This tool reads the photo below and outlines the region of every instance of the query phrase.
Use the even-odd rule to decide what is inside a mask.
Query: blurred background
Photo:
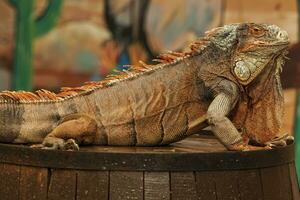
[[[9,0],[0,1],[0,90],[33,90],[41,88],[57,91],[63,86],[78,86],[87,81],[94,80],[100,80],[117,69],[122,69],[125,64],[133,64],[139,60],[150,60],[162,51],[171,50],[183,50],[192,41],[203,34],[206,30],[225,24],[239,22],[254,22],[273,23],[288,31],[291,41],[289,60],[285,65],[282,77],[286,100],[286,113],[284,131],[290,133],[294,132],[294,121],[296,101],[296,89],[300,84],[300,55],[300,47],[298,43],[298,13],[296,0],[205,0],[53,0],[29,0],[25,1]]]
[[[300,48],[298,27],[300,23],[299,14],[300,0],[179,0],[0,0],[0,90],[34,90],[42,88],[58,92],[60,87],[81,86],[83,82],[100,80],[117,70],[123,69],[125,64],[133,64],[140,60],[149,61],[163,51],[172,50],[177,51],[184,50],[193,40],[203,35],[206,30],[229,23],[244,22],[251,22],[275,24],[284,29],[288,32],[291,40],[289,59],[283,68],[282,79],[284,88],[285,102],[284,132],[292,134],[300,132],[300,94],[297,90],[300,85]],[[296,138],[298,155],[296,159],[299,175],[300,173],[300,139]]]
[[[203,34],[207,29],[229,23],[242,22],[254,22],[273,23],[288,31],[291,40],[290,55],[290,60],[286,63],[282,76],[286,99],[286,113],[284,131],[293,133],[296,98],[296,89],[300,84],[300,55],[300,47],[298,43],[298,13],[296,0],[205,0],[69,0],[31,0],[25,1],[5,0],[0,2],[0,90],[34,90],[40,88],[58,91],[61,86],[78,86],[87,81],[94,80],[100,80],[117,69],[122,69],[125,64],[133,64],[139,60],[150,60],[162,51],[171,50],[183,50],[192,41]]]

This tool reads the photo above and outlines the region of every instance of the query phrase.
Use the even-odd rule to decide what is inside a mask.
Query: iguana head
[[[217,66],[210,65],[212,69],[209,69],[209,75],[219,76],[231,80],[240,86],[242,99],[247,104],[240,104],[241,108],[240,113],[246,113],[246,117],[242,123],[243,133],[247,135],[256,142],[263,143],[269,141],[282,134],[281,131],[283,115],[283,97],[279,73],[283,64],[289,42],[287,32],[274,25],[246,23],[227,25],[213,30],[207,33],[206,37],[213,43],[213,53],[222,58]],[[240,116],[238,115],[232,122],[239,121]],[[247,110],[243,109],[243,105],[247,105]],[[202,78],[206,78],[207,74],[204,74]]]
[[[276,66],[274,71],[279,72],[283,63],[283,59],[287,52],[289,41],[287,32],[274,25],[247,23],[243,23],[239,24],[233,24],[214,29],[206,34],[215,45],[224,51],[231,53],[233,59],[232,61],[231,72],[242,85],[247,85],[253,81],[260,73],[264,68],[270,66],[269,63],[273,62]]]

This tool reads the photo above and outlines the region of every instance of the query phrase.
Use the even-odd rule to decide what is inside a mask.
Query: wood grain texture
[[[135,172],[129,171],[131,172],[121,171],[111,171],[110,174],[110,193],[109,199],[112,200],[122,200],[126,199],[131,200],[143,200],[143,172]]]
[[[45,168],[40,168],[23,166],[21,167],[20,168],[20,190],[19,188],[20,196],[20,200],[46,200],[47,198],[47,194],[48,174],[48,170]]]
[[[19,199],[19,193],[20,173],[20,167],[16,165],[5,164],[1,164],[0,167],[0,194],[1,200],[15,200]]]
[[[240,170],[242,171],[238,171],[238,176],[237,178],[238,182],[237,182],[239,193],[240,200],[263,200],[262,190],[262,186],[260,178],[259,170]]]
[[[216,171],[218,172],[214,172],[216,187],[216,193],[218,198],[217,199],[235,200],[240,198],[238,183],[238,172],[236,171]]]
[[[198,200],[217,200],[216,191],[216,185],[214,175],[211,171],[205,171],[199,172],[201,171],[197,172],[196,173],[196,187]]]
[[[170,187],[169,172],[145,172],[144,175],[144,199],[147,200],[170,200]]]
[[[195,176],[193,172],[170,172],[171,176],[170,175],[171,179],[171,199],[174,200],[183,200],[181,199],[190,200],[195,200],[197,199],[196,186],[196,181]]]
[[[132,199],[143,200],[191,200],[195,199],[200,200],[270,200],[299,200],[299,193],[293,160],[293,145],[282,148],[267,151],[247,152],[210,152],[216,140],[210,137],[193,137],[169,147],[132,148],[126,147],[117,148],[113,147],[107,147],[109,154],[103,154],[105,147],[90,147],[84,149],[80,152],[29,150],[25,147],[18,148],[18,154],[23,154],[25,158],[30,157],[30,152],[41,153],[45,156],[49,154],[60,156],[64,155],[67,160],[75,161],[85,167],[87,160],[105,164],[97,166],[98,170],[78,170],[71,167],[74,165],[68,165],[69,169],[60,169],[49,167],[31,167],[23,165],[2,164],[1,159],[6,163],[9,155],[16,156],[6,149],[8,153],[0,156],[0,199],[9,200],[45,199],[56,200],[98,200],[120,200]],[[210,168],[199,170],[188,169],[186,165],[201,166],[205,165]],[[127,161],[134,161],[136,165],[131,165],[131,168],[124,170],[124,165],[128,164]],[[42,154],[35,158],[35,162],[44,164]],[[154,169],[145,170],[140,167],[144,164],[154,167]],[[251,170],[240,162],[249,163],[254,166]],[[161,165],[159,169],[165,169],[159,172],[155,166]],[[170,167],[175,161],[176,169]],[[78,153],[83,160],[76,158]],[[55,159],[56,162],[68,161]],[[199,157],[205,162],[198,162]],[[205,147],[197,147],[197,143]],[[260,165],[264,160],[266,165]],[[203,149],[206,153],[198,152]],[[48,156],[46,161],[53,157]],[[216,162],[219,166],[213,166]],[[131,152],[120,152],[127,150]],[[141,155],[145,156],[137,159]],[[112,169],[108,167],[114,165]]]
[[[279,166],[267,168],[260,169],[261,178],[263,194],[264,195],[264,199],[281,200],[288,200],[293,199],[292,196],[291,184],[290,179],[288,165],[282,165],[284,166]]]
[[[76,196],[76,186],[77,182],[76,171],[69,170],[53,169],[51,172],[49,179],[48,199],[51,200],[74,200]]]
[[[289,163],[289,170],[291,185],[293,200],[296,200],[300,199],[299,190],[299,185],[296,172],[295,164],[293,163]]]
[[[67,151],[52,151],[40,149],[33,149],[26,146],[5,144],[0,144],[0,163],[12,163],[18,165],[23,165],[50,168],[54,168],[75,170],[124,171],[193,171],[228,170],[232,170],[261,168],[283,164],[294,161],[294,145],[289,145],[283,148],[274,149],[266,151],[228,152],[220,142],[214,136],[201,136],[195,135],[172,145],[160,147],[122,147],[90,146],[82,147],[80,151],[75,152]]]
[[[80,170],[82,171],[77,171],[77,200],[104,200],[108,199],[109,193],[108,189],[109,183],[109,172],[107,171],[86,171]]]

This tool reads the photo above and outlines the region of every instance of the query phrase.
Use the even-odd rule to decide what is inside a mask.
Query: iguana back
[[[153,66],[144,64],[139,71],[128,72],[131,77],[114,77],[113,81],[105,86],[99,84],[92,89],[88,88],[94,83],[89,83],[87,88],[73,94],[73,96],[66,96],[59,98],[54,94],[44,90],[36,93],[39,97],[35,100],[30,100],[30,93],[24,92],[15,93],[13,92],[4,92],[1,94],[2,102],[0,103],[1,127],[0,141],[4,142],[25,143],[42,142],[48,133],[65,117],[74,114],[82,114],[87,115],[96,120],[98,129],[97,130],[99,141],[94,142],[99,144],[120,145],[155,145],[168,144],[187,137],[190,133],[186,133],[195,120],[200,120],[205,121],[205,113],[211,100],[209,93],[205,87],[203,82],[198,78],[197,73],[200,67],[205,65],[205,62],[195,64],[193,54],[197,53],[195,49],[192,52],[180,55],[175,53],[165,54],[161,63]],[[65,92],[75,91],[79,88],[66,88]],[[209,50],[201,53],[203,57],[208,57]],[[199,44],[199,48],[211,48],[206,46]]]
[[[92,82],[78,88],[62,88],[62,92],[57,94],[44,90],[33,92],[15,92],[5,91],[0,94],[0,142],[25,143],[43,143],[37,147],[57,149],[78,149],[78,144],[129,145],[151,146],[156,145],[163,145],[178,141],[196,132],[209,125],[214,133],[227,148],[235,150],[257,149],[248,145],[248,140],[253,140],[264,145],[268,142],[274,145],[273,139],[278,138],[281,124],[281,114],[282,106],[281,89],[278,71],[282,64],[288,42],[287,34],[274,25],[245,23],[229,25],[214,29],[192,44],[189,52],[182,53],[170,52],[159,56],[158,64],[148,65],[142,62],[137,66],[132,66],[130,70],[119,73],[100,82]],[[255,121],[247,120],[247,113],[252,113],[249,119],[264,118],[260,113],[261,109],[267,109],[269,123],[264,126],[255,126]],[[274,104],[270,106],[270,98],[261,98],[265,95],[275,98]],[[285,143],[290,139],[285,137],[279,137],[280,142]]]

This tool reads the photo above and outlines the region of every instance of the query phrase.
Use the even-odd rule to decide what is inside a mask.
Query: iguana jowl
[[[100,82],[92,82],[78,88],[62,88],[61,92],[57,94],[44,90],[39,90],[34,93],[5,91],[0,93],[0,141],[10,143],[40,143],[39,147],[58,149],[77,149],[79,145],[91,144],[108,145],[148,146],[163,145],[178,141],[210,125],[212,131],[227,148],[233,150],[244,150],[260,148],[249,145],[248,141],[253,141],[264,148],[276,145],[285,145],[292,138],[280,132],[282,122],[283,100],[279,74],[285,57],[289,41],[287,33],[274,25],[247,23],[224,25],[207,32],[204,37],[191,44],[191,51],[183,53],[171,52],[160,55],[157,65],[150,65],[140,62],[140,66],[134,66],[129,70],[110,77]]]

